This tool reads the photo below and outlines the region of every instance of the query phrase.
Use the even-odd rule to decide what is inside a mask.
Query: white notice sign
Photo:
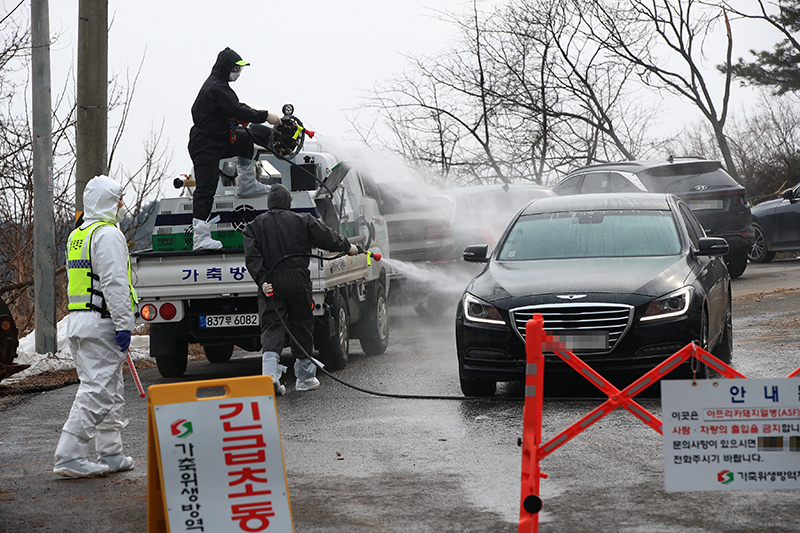
[[[661,382],[663,447],[665,464],[665,488],[667,492],[698,491],[800,489],[800,378],[777,378],[773,379],[738,379],[698,380],[694,387],[691,380],[669,380]]]
[[[277,416],[272,396],[251,396],[159,405],[154,406],[170,532],[293,532]]]

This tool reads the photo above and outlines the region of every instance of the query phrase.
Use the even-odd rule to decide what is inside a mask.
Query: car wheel
[[[731,278],[738,278],[743,274],[747,266],[748,254],[744,251],[732,251],[727,255],[725,257],[725,261]]]
[[[211,364],[219,364],[228,362],[231,359],[234,348],[234,344],[216,344],[212,345],[204,345],[203,347],[206,358]]]
[[[460,378],[461,389],[464,396],[471,397],[490,397],[494,395],[496,391],[496,381],[492,380],[485,380]]]
[[[765,263],[771,261],[775,256],[775,251],[767,251],[767,242],[760,224],[753,222],[754,236],[754,240],[748,255],[748,259],[754,263]]]
[[[370,355],[379,355],[384,353],[388,345],[389,337],[388,309],[384,287],[376,282],[374,286],[376,293],[373,297],[373,303],[368,310],[368,315],[364,318],[365,322],[360,337],[360,343],[365,354]]]
[[[732,359],[733,343],[732,318],[731,302],[729,293],[726,314],[726,321],[723,330],[722,337],[711,353],[716,357],[727,364],[730,364]]]
[[[157,367],[161,375],[168,378],[179,377],[185,373],[188,361],[188,342],[186,336],[179,334],[179,329],[172,325],[150,324],[150,355],[156,359]]]
[[[345,300],[341,293],[337,291],[333,303],[332,310],[335,326],[335,334],[327,338],[319,349],[320,356],[329,369],[334,370],[340,370],[345,368],[349,360],[349,317]]]

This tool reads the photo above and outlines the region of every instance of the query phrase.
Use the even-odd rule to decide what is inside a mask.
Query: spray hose
[[[516,402],[523,401],[525,398],[491,397],[457,396],[425,395],[417,395],[381,392],[369,390],[347,382],[337,377],[325,369],[323,364],[309,354],[294,336],[278,310],[274,300],[272,300],[274,311],[279,321],[294,345],[298,347],[302,354],[301,358],[307,358],[324,374],[344,386],[363,393],[380,397],[400,399],[441,400],[472,401],[511,401]],[[342,253],[328,258],[309,253],[286,254],[273,264],[267,274],[267,280],[277,265],[286,259],[298,257],[306,257],[329,261],[336,260],[348,254]],[[373,258],[376,262],[381,260],[381,255],[364,250],[359,247],[359,251],[368,255],[368,261]],[[271,300],[270,296],[266,297]]]

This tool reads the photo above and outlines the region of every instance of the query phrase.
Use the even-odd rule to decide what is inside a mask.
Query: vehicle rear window
[[[674,165],[651,168],[637,174],[648,190],[652,192],[677,193],[697,190],[698,187],[708,189],[740,187],[736,181],[723,169],[719,167],[719,162],[701,162],[697,163]]]
[[[499,260],[510,261],[604,257],[626,257],[675,255],[680,253],[681,248],[678,230],[670,211],[648,210],[606,210],[534,214],[520,217],[510,232],[500,251]]]
[[[434,211],[434,208],[429,198],[425,195],[417,191],[414,184],[379,184],[377,185],[382,201],[381,212],[386,215],[412,212],[419,211]]]

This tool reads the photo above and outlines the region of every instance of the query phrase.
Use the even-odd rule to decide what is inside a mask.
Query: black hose
[[[296,339],[285,322],[278,311],[277,306],[272,300],[275,313],[282,326],[292,341],[300,350],[305,358],[310,359],[315,366],[326,375],[341,384],[354,390],[367,394],[386,398],[405,399],[435,400],[500,401],[511,401],[516,402],[525,400],[523,398],[518,398],[498,397],[494,396],[488,397],[460,396],[418,395],[387,393],[369,390],[349,383],[335,376],[324,368],[319,362],[310,355]],[[268,279],[275,267],[283,260],[295,257],[307,257],[330,261],[343,257],[347,253],[342,253],[335,256],[326,258],[315,254],[307,253],[297,253],[293,254],[288,254],[282,257],[272,265],[267,274]]]

